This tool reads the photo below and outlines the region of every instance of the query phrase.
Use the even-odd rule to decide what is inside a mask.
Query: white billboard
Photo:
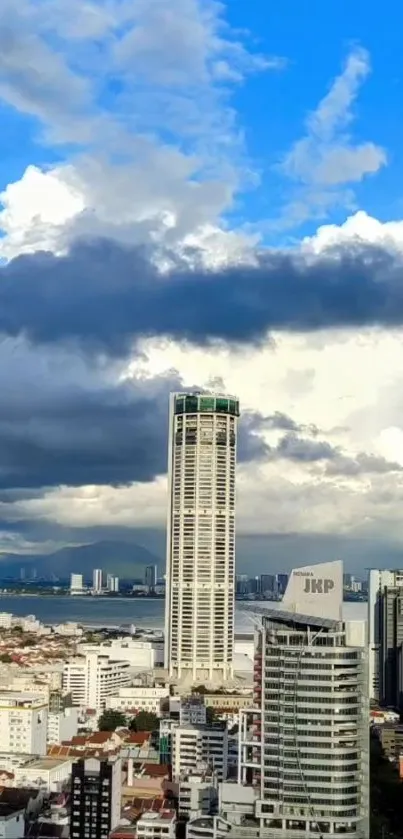
[[[283,598],[282,605],[285,610],[299,613],[303,615],[338,620],[342,620],[343,588],[343,563],[340,559],[335,561],[293,569]]]

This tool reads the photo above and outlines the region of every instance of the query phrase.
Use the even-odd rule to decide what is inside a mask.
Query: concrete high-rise
[[[157,565],[150,565],[145,568],[144,580],[144,584],[150,589],[154,589],[156,585],[157,581]]]
[[[83,594],[83,574],[73,573],[70,576],[70,594]]]
[[[95,593],[99,593],[102,591],[103,583],[103,578],[102,569],[94,569],[93,572],[93,592]]]
[[[402,666],[403,650],[403,570],[370,569],[369,574],[368,585],[369,675],[369,684],[370,698],[383,704],[403,707],[403,670]]]
[[[71,781],[71,799],[70,836],[74,839],[108,839],[110,833],[119,823],[121,816],[121,759],[114,757],[101,760],[96,758],[80,759],[73,763]]]
[[[368,662],[365,621],[342,621],[342,562],[331,562],[293,570],[280,610],[257,608],[263,615],[262,626],[257,631],[254,676],[255,707],[241,712],[239,768],[239,783],[248,785],[255,792],[250,806],[254,819],[247,823],[256,825],[256,836],[290,839],[344,835],[344,839],[369,839],[369,737]]]
[[[235,483],[237,428],[239,402],[236,398],[215,394],[175,393],[170,398],[168,478],[169,484],[169,500],[167,538],[165,647],[165,665],[171,677],[191,681],[226,681],[232,674],[234,624],[235,520]]]

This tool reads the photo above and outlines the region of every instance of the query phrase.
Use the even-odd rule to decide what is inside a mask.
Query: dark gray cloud
[[[289,433],[282,438],[275,449],[277,457],[299,462],[313,462],[325,460],[333,460],[337,455],[337,450],[326,441],[313,440],[299,437],[293,433]]]
[[[284,460],[307,465],[321,462],[325,463],[325,475],[329,477],[336,476],[355,477],[366,474],[383,474],[403,471],[403,467],[380,456],[369,453],[360,452],[355,456],[346,454],[340,446],[335,446],[326,440],[317,439],[319,432],[318,426],[299,424],[292,417],[277,411],[267,417],[257,412],[247,412],[243,417],[242,431],[245,435],[245,460]],[[263,436],[266,429],[273,430],[287,431],[274,446],[267,443]],[[301,436],[303,432],[310,433],[310,437]]]
[[[293,432],[301,432],[310,433],[313,437],[318,434],[319,430],[316,425],[299,423],[288,415],[278,411],[276,411],[272,414],[261,418],[261,420],[267,429],[279,430]]]
[[[147,482],[167,471],[168,409],[169,392],[183,390],[183,383],[176,370],[154,378],[119,380],[118,371],[82,361],[69,368],[70,357],[60,354],[50,359],[39,352],[3,347],[0,383],[0,502],[11,504],[23,498],[38,497],[41,487],[64,485],[76,486],[92,484],[125,484],[136,481]],[[239,431],[239,461],[261,460],[266,454],[264,442],[241,419]]]
[[[106,240],[75,243],[67,255],[58,257],[49,253],[37,253],[18,257],[0,269],[0,331],[9,335],[25,335],[34,342],[78,342],[89,350],[123,355],[138,337],[165,335],[203,345],[219,340],[230,342],[260,342],[270,329],[308,331],[332,327],[350,327],[377,324],[395,326],[403,324],[403,267],[398,258],[384,250],[366,245],[344,246],[329,254],[309,257],[289,251],[257,253],[255,265],[241,265],[209,270],[200,266],[192,268],[176,259],[170,272],[161,276],[153,265],[155,254]]]
[[[21,394],[18,399],[3,401],[0,406],[0,486],[9,490],[18,487],[35,487],[59,485],[106,484],[122,484],[134,481],[149,481],[166,470],[167,456],[167,415],[168,395],[171,390],[181,389],[181,380],[173,374],[144,382],[96,385],[86,389],[82,386],[67,385],[65,389],[54,392],[46,385]]]
[[[273,452],[274,459],[281,458],[301,463],[314,463],[322,461],[326,462],[325,474],[330,477],[339,475],[349,477],[356,477],[367,474],[382,474],[403,471],[403,467],[380,456],[361,452],[353,456],[348,455],[338,446],[333,446],[327,441],[299,437],[293,433],[288,433],[279,442]]]
[[[354,457],[349,457],[339,453],[336,458],[328,463],[326,469],[326,474],[330,476],[335,475],[343,475],[347,477],[359,476],[365,474],[384,474],[392,472],[399,472],[403,471],[403,467],[398,463],[389,461],[382,457],[377,455],[360,452]]]

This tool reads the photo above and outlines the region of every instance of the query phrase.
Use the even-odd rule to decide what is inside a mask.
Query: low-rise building
[[[0,839],[21,839],[25,834],[25,809],[16,809],[7,804],[0,804]]]
[[[184,773],[180,776],[179,781],[178,812],[183,817],[194,818],[215,813],[217,808],[218,800],[218,783],[216,774],[208,770],[191,773]]]
[[[219,794],[218,815],[202,816],[189,819],[186,830],[186,839],[231,839],[260,839],[267,834],[260,829],[259,823],[255,816],[256,802],[258,794],[254,787],[228,783],[219,784]],[[296,830],[296,838],[302,839],[302,833]]]
[[[386,723],[399,723],[400,715],[396,712],[392,710],[388,709],[370,709],[370,723],[377,726]]]
[[[116,661],[125,661],[129,662],[132,668],[141,671],[150,671],[163,666],[164,656],[164,649],[162,639],[143,639],[123,637],[110,640],[98,645],[92,644],[81,644],[78,651],[83,654],[94,653],[101,656],[107,656]]]
[[[204,702],[205,706],[209,707],[218,713],[222,711],[224,713],[227,711],[238,714],[239,710],[253,706],[253,689],[248,693],[230,693],[208,694],[204,694]]]
[[[53,631],[55,635],[60,635],[66,637],[82,637],[84,630],[75,622],[66,622],[62,624],[58,624],[53,626]]]
[[[13,617],[12,613],[1,612],[0,615],[0,628],[5,629],[11,629],[12,625],[12,621]]]
[[[135,686],[133,687],[121,687],[116,695],[108,697],[106,701],[106,708],[114,709],[124,711],[140,711],[144,710],[155,714],[160,715],[160,711],[161,701],[169,695],[169,687],[139,687]]]
[[[198,696],[192,696],[184,698],[180,699],[179,712],[179,721],[181,725],[206,725],[206,703]]]
[[[403,752],[403,725],[397,725],[394,723],[384,723],[379,729],[379,737],[386,757],[391,760],[398,760],[401,752]]]
[[[72,760],[63,758],[57,758],[47,756],[40,758],[35,758],[14,771],[14,782],[16,787],[30,787],[36,789],[41,789],[48,792],[59,792],[68,779],[71,773]]]
[[[1,691],[0,696],[0,751],[41,755],[46,755],[48,706],[42,697],[27,693],[21,693],[10,691]]]
[[[127,770],[126,775],[122,789],[122,800],[132,799],[134,797],[140,797],[146,799],[164,798],[167,791],[170,787],[170,772],[169,767],[159,764],[141,763],[135,762],[133,758],[127,759]]]
[[[136,823],[137,839],[175,839],[176,835],[177,816],[173,809],[166,809],[159,812],[150,811],[142,814]]]

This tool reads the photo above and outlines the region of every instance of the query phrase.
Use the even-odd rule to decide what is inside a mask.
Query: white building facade
[[[215,773],[210,771],[201,772],[187,773],[181,775],[179,781],[178,810],[179,814],[188,818],[198,818],[204,815],[208,815],[216,811],[218,796],[218,782]]]
[[[98,594],[101,593],[103,586],[103,578],[102,569],[94,569],[93,572],[93,592]]]
[[[169,696],[169,689],[164,687],[140,687],[134,686],[132,687],[124,687],[120,688],[117,694],[107,698],[106,703],[106,708],[123,711],[135,710],[138,711],[147,711],[160,716],[161,708],[161,701]]]
[[[167,541],[165,648],[165,666],[171,677],[192,681],[225,681],[232,676],[234,636],[235,512],[235,484],[237,425],[240,403],[234,398],[212,394],[171,394],[170,405],[168,478],[169,482],[169,499]]]
[[[14,785],[17,787],[31,787],[49,792],[57,792],[61,790],[63,784],[67,782],[71,773],[72,760],[68,759],[58,759],[45,757],[25,762],[25,764],[14,771]]]
[[[164,647],[162,641],[150,640],[141,640],[124,637],[115,639],[106,643],[98,645],[92,644],[82,644],[79,648],[79,652],[84,654],[93,653],[104,656],[108,656],[116,661],[126,661],[130,663],[131,667],[141,671],[148,671],[158,667],[162,667],[164,659]]]
[[[42,755],[46,755],[48,706],[43,697],[30,694],[3,690],[0,694],[0,752],[9,752]]]
[[[1,612],[0,615],[0,628],[5,629],[11,629],[12,627],[12,623],[13,617],[12,613]]]
[[[136,824],[136,839],[165,839],[175,839],[176,835],[176,830],[177,818],[174,810],[162,810],[158,812],[150,810],[142,813]]]
[[[70,593],[74,595],[75,594],[83,594],[83,574],[73,573],[70,576]]]
[[[179,779],[181,775],[200,771],[201,766],[215,772],[218,782],[226,779],[228,771],[228,731],[225,723],[212,726],[184,726],[180,725],[172,730],[172,774],[174,779]]]
[[[72,694],[73,703],[81,707],[102,711],[105,707],[107,697],[117,693],[120,687],[128,684],[131,680],[130,665],[127,661],[116,661],[106,656],[102,656],[95,653],[90,653],[85,656],[81,656],[71,659],[65,663],[63,674],[63,691]]]
[[[47,741],[48,745],[59,744],[70,739],[78,734],[78,707],[67,707],[60,711],[48,713],[47,728]]]

